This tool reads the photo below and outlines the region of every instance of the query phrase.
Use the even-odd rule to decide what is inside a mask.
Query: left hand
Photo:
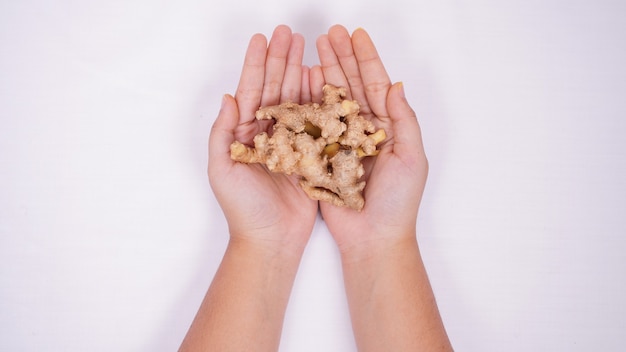
[[[210,183],[226,217],[232,239],[251,241],[277,249],[303,249],[309,238],[316,218],[318,206],[317,202],[308,198],[299,186],[296,177],[270,172],[264,165],[239,163],[230,159],[230,144],[236,140],[251,146],[254,136],[261,132],[271,130],[271,121],[257,121],[254,112],[261,106],[275,105],[286,101],[301,102],[310,101],[309,70],[302,63],[304,40],[301,35],[292,33],[288,26],[277,26],[268,45],[266,38],[259,33],[253,36],[248,47],[240,80],[235,97],[225,95],[220,112],[212,128],[209,143],[209,162],[208,171]]]

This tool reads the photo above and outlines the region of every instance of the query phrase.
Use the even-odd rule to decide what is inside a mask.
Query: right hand
[[[428,165],[422,142],[420,129],[416,116],[405,98],[402,83],[392,84],[374,45],[369,36],[363,29],[357,29],[351,37],[345,28],[338,25],[330,28],[329,33],[318,38],[317,44],[321,65],[310,68],[311,87],[318,87],[326,83],[348,88],[348,98],[357,100],[361,106],[361,115],[373,122],[376,127],[385,129],[388,138],[379,145],[381,151],[376,157],[364,159],[365,173],[363,178],[367,183],[364,190],[365,206],[361,212],[320,202],[322,216],[342,253],[374,249],[381,246],[393,245],[404,239],[415,238],[416,219],[428,172]]]

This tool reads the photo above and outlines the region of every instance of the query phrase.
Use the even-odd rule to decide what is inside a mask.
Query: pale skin
[[[309,100],[308,70],[302,67],[303,37],[292,33],[288,27],[279,26],[274,32],[269,44],[264,36],[258,34],[252,37],[247,52],[236,96],[224,95],[221,110],[212,128],[209,143],[209,163],[208,172],[211,185],[228,223],[230,238],[224,257],[202,304],[179,351],[276,351],[279,344],[285,310],[302,253],[312,231],[318,208],[317,202],[310,200],[300,189],[295,178],[269,172],[264,166],[236,163],[230,159],[229,145],[235,140],[250,143],[255,135],[270,128],[269,123],[256,121],[254,114],[259,106],[272,105],[286,100],[299,101],[302,95]]]
[[[302,103],[321,100],[321,87],[326,83],[348,88],[350,98],[358,100],[362,106],[362,114],[387,132],[388,138],[380,147],[380,154],[366,163],[365,208],[360,212],[320,202],[319,209],[328,228],[340,249],[343,273],[355,338],[359,351],[448,351],[452,349],[442,323],[416,240],[416,220],[428,170],[416,115],[405,100],[402,83],[392,84],[369,36],[363,29],[357,29],[352,35],[339,24],[317,39],[320,64],[309,69],[302,65],[304,39],[285,26],[277,26],[269,42],[260,34],[253,36],[248,47],[236,96],[224,95],[222,107],[211,132],[209,143],[209,180],[229,224],[230,240],[220,266],[179,351],[277,351],[287,304],[301,257],[312,230],[318,210],[318,202],[310,200],[297,185],[297,178],[268,172],[264,166],[235,163],[229,157],[229,146],[235,139],[250,145],[254,135],[269,128],[269,123],[255,121],[254,114],[257,108],[290,100]]]
[[[358,28],[351,36],[343,26],[332,26],[328,33],[317,38],[317,47],[321,65],[311,68],[311,87],[318,87],[322,81],[335,85],[349,87],[350,97],[362,103],[362,114],[387,132],[388,139],[380,146],[380,154],[366,165],[365,208],[359,213],[324,203],[320,204],[321,213],[341,252],[344,279],[355,337],[359,351],[448,351],[452,349],[441,319],[420,253],[416,237],[416,219],[428,172],[428,165],[416,116],[406,100],[402,83],[392,84],[374,45],[366,31]]]

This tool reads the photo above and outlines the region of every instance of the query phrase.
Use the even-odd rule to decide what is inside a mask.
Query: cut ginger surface
[[[310,103],[302,105],[290,102],[274,106],[262,107],[255,113],[258,120],[275,120],[271,136],[264,131],[253,138],[254,147],[247,146],[237,141],[232,143],[230,148],[232,160],[244,163],[262,163],[271,171],[289,175],[294,174],[300,177],[299,184],[310,198],[328,202],[338,206],[346,206],[359,211],[363,208],[365,201],[362,193],[366,182],[361,180],[364,170],[361,159],[378,154],[377,145],[385,139],[386,135],[384,129],[378,129],[368,120],[359,115],[360,106],[356,101],[346,100],[346,89],[325,84],[323,88],[323,104]]]

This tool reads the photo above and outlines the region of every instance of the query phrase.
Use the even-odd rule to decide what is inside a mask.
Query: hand
[[[310,73],[312,93],[319,91],[324,82],[348,88],[348,98],[356,100],[361,104],[361,114],[387,133],[387,138],[380,146],[379,156],[364,159],[366,186],[364,190],[365,206],[361,212],[320,202],[321,213],[342,252],[380,246],[392,245],[403,239],[415,236],[416,217],[427,177],[428,167],[422,144],[421,133],[415,114],[406,101],[402,83],[392,84],[371,39],[363,29],[357,29],[351,37],[344,27],[338,25],[330,28],[328,34],[318,37],[317,46],[321,66],[312,67]],[[321,99],[314,94],[313,100]]]
[[[258,164],[244,164],[231,161],[229,145],[236,140],[251,146],[254,135],[271,128],[271,122],[255,120],[255,112],[259,106],[273,105],[286,101],[310,100],[309,71],[302,63],[304,40],[301,35],[292,33],[288,26],[277,26],[268,45],[266,38],[260,34],[254,35],[249,43],[239,84],[235,97],[224,95],[222,107],[211,131],[209,145],[209,161],[208,172],[211,185],[227,219],[232,239],[246,239],[276,248],[303,249],[311,233],[317,213],[317,202],[309,199],[297,184],[297,178],[268,171],[265,166]]]

